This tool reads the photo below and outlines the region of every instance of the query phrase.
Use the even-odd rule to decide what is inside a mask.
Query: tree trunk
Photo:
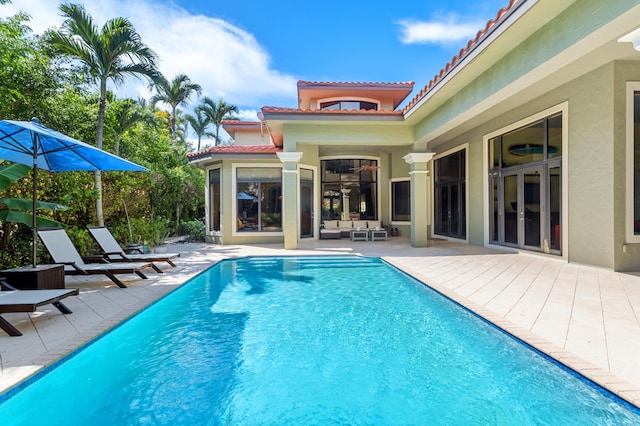
[[[100,85],[100,94],[97,129],[96,147],[102,150],[103,142],[104,122],[106,106],[106,87],[107,83],[106,78],[102,78]],[[95,177],[95,188],[98,193],[98,197],[96,200],[96,219],[98,226],[104,226],[103,200],[101,172],[96,170],[94,177]]]

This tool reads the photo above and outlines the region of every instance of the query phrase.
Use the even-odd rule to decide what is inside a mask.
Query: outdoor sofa
[[[380,220],[373,221],[369,220],[325,220],[321,226],[320,233],[320,239],[338,239],[344,237],[350,237],[351,230],[370,230],[383,229],[382,224]]]

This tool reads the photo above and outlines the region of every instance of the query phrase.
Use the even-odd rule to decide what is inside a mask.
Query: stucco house
[[[206,171],[207,236],[222,244],[282,242],[287,249],[297,249],[300,239],[318,238],[324,221],[369,221],[398,229],[416,247],[427,246],[433,236],[483,246],[524,250],[621,271],[640,271],[640,136],[640,51],[640,3],[636,0],[512,0],[423,88],[411,97],[413,82],[383,83],[298,82],[298,108],[262,107],[259,122],[224,122],[225,129],[233,135],[237,145],[218,147],[190,155],[190,162]]]

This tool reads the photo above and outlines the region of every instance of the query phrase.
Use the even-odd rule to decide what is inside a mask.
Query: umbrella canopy
[[[107,171],[111,170],[130,171],[146,171],[146,168],[46,127],[35,119],[30,122],[5,120],[0,121],[0,159],[36,167],[54,172],[71,171]]]
[[[27,165],[33,167],[33,267],[36,268],[36,244],[37,238],[36,209],[37,168],[43,169],[54,172],[73,171],[107,171],[111,170],[130,171],[146,171],[146,168],[82,142],[42,125],[35,117],[31,122],[4,120],[0,121],[0,159]]]
[[[237,196],[237,199],[240,200],[256,200],[258,199],[254,196],[250,194],[243,192],[239,192]]]

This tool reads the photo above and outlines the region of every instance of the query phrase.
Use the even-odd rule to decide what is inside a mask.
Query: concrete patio
[[[419,279],[509,332],[636,405],[640,405],[640,370],[636,365],[640,355],[640,276],[567,263],[551,256],[504,252],[433,239],[429,248],[410,248],[408,239],[399,237],[379,242],[352,242],[346,239],[338,240],[303,241],[298,251],[284,251],[280,245],[224,246],[174,243],[167,250],[181,252],[177,268],[164,267],[166,274],[149,274],[149,280],[141,280],[134,276],[128,277],[126,289],[116,288],[107,277],[66,277],[66,287],[80,289],[80,295],[64,300],[74,314],[63,315],[51,305],[40,308],[35,314],[4,314],[24,335],[18,338],[0,334],[0,392],[8,389],[110,327],[118,323],[220,260],[233,257],[351,253],[369,256],[378,256]]]

